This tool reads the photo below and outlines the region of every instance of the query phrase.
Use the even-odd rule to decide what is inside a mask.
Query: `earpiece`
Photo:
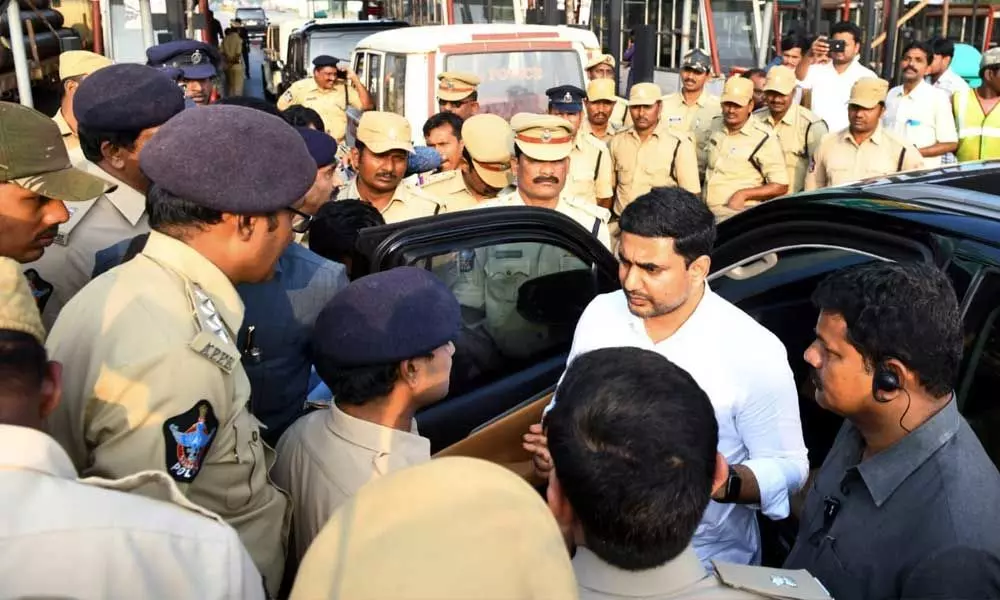
[[[875,400],[879,402],[888,402],[888,400],[881,398],[879,392],[892,392],[900,389],[899,376],[884,362],[877,365],[874,373],[872,385],[872,394]]]

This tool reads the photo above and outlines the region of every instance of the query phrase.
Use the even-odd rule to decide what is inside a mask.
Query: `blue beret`
[[[137,131],[161,125],[185,108],[184,94],[177,84],[159,71],[147,66],[123,63],[111,65],[97,71],[83,79],[73,99],[73,112],[80,125],[86,128],[104,131]]]
[[[162,126],[145,145],[140,155],[140,168],[150,180],[177,196],[204,207],[233,214],[260,214],[273,212],[297,203],[313,185],[316,175],[316,166],[301,136],[281,118],[253,108],[231,105],[212,105],[182,112]]]
[[[315,162],[317,168],[321,168],[329,165],[334,162],[337,149],[337,142],[330,136],[324,132],[304,127],[295,127],[305,142],[309,152]]]
[[[435,170],[441,167],[442,160],[440,155],[435,149],[424,146],[415,146],[413,153],[409,153],[406,172],[406,176],[418,173],[422,173]]]
[[[148,65],[154,67],[180,70],[182,78],[196,80],[210,79],[216,75],[216,68],[221,62],[221,56],[217,49],[203,42],[185,39],[168,42],[148,48],[146,52]]]
[[[385,365],[425,355],[457,337],[461,323],[460,306],[447,286],[429,271],[415,267],[399,267],[357,279],[332,298],[317,318],[312,339],[313,350],[318,363],[329,363],[344,367]]]
[[[582,112],[582,100],[586,97],[586,92],[582,89],[578,87],[569,85],[563,85],[550,88],[545,92],[549,99],[549,105],[554,108],[566,111],[577,112]]]
[[[331,66],[334,67],[340,62],[340,59],[329,55],[319,55],[312,60],[314,67],[318,68]]]

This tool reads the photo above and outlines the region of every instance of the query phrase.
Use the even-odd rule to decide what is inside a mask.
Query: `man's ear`
[[[65,94],[68,95],[75,91],[79,86],[79,82],[73,79],[67,79],[63,84],[64,86]]]
[[[349,161],[351,166],[355,171],[359,171],[360,159],[360,153],[357,148],[351,148],[349,155]]]
[[[415,388],[419,380],[421,369],[421,367],[416,359],[407,359],[399,363],[399,372],[401,380],[412,388]]]
[[[546,496],[547,503],[560,529],[569,550],[573,551],[576,545],[575,533],[577,528],[577,521],[574,510],[563,492],[556,470],[554,468],[549,475]]]
[[[41,401],[39,409],[39,416],[44,421],[58,406],[61,401],[62,389],[62,384],[61,380],[62,372],[62,365],[54,361],[49,361],[46,370],[42,383],[41,392]]]
[[[696,258],[688,267],[688,273],[694,283],[702,282],[706,280],[709,274],[711,266],[711,258],[707,255],[703,255]]]
[[[101,152],[103,159],[109,163],[114,168],[119,170],[124,169],[126,160],[125,157],[125,150],[119,146],[110,143],[110,142],[105,141],[101,143]]]

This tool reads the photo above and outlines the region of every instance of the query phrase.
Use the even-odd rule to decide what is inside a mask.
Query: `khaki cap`
[[[476,91],[478,86],[481,82],[480,78],[473,74],[462,72],[442,72],[437,77],[439,82],[437,95],[440,100],[451,101],[453,102],[463,100]]]
[[[661,100],[662,96],[661,89],[654,83],[637,83],[632,86],[629,96],[628,106],[645,106],[652,105]]]
[[[782,95],[791,95],[797,85],[797,79],[794,72],[791,68],[784,66],[775,66],[768,72],[764,88],[764,91],[771,91],[776,92]]]
[[[860,106],[864,108],[872,108],[885,101],[889,88],[888,82],[879,78],[868,77],[860,79],[853,86],[848,104]]]
[[[36,303],[18,262],[10,258],[0,257],[0,330],[15,331],[28,334],[35,338],[40,344],[44,344],[45,332]]]
[[[356,138],[375,154],[381,154],[397,148],[412,153],[413,149],[411,128],[408,121],[403,117],[395,113],[376,111],[363,112],[358,124]]]
[[[587,99],[590,101],[616,101],[615,87],[613,79],[595,79],[590,82],[587,87]]]
[[[615,66],[616,62],[613,56],[609,54],[597,54],[589,59],[585,70],[589,70],[601,64],[607,64],[613,68]]]
[[[517,113],[511,120],[511,127],[514,132],[515,143],[520,150],[533,159],[544,161],[558,161],[568,157],[572,150],[574,141],[574,135],[572,125],[563,118],[552,115],[544,115],[528,113]]]
[[[1000,64],[1000,47],[996,47],[988,50],[982,55],[980,68],[991,67]]]
[[[472,159],[474,169],[483,181],[492,187],[501,189],[511,184],[513,180],[511,168],[511,160],[513,152],[514,135],[510,125],[500,116],[493,114],[479,114],[466,119],[462,126],[461,134],[465,147]]]
[[[63,201],[82,201],[94,199],[116,188],[105,180],[72,167],[62,136],[57,125],[49,118],[33,109],[14,103],[0,102],[0,182],[10,182],[43,196]]]
[[[741,106],[745,106],[752,101],[754,90],[753,82],[749,79],[737,75],[729,78],[725,83],[723,93],[721,100],[722,103],[734,103]]]
[[[575,599],[579,594],[568,553],[557,524],[541,496],[513,472],[483,460],[449,456],[390,473],[362,487],[354,497],[337,509],[305,553],[290,596],[291,600],[343,599],[360,600],[468,600],[472,598]]]
[[[111,60],[101,55],[89,51],[77,50],[63,52],[59,57],[59,76],[61,80],[83,75],[88,75],[102,68],[114,64]]]

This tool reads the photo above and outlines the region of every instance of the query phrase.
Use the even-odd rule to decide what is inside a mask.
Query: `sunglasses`
[[[313,220],[313,216],[288,206],[286,210],[292,213],[292,231],[299,234],[305,234],[309,229]]]

